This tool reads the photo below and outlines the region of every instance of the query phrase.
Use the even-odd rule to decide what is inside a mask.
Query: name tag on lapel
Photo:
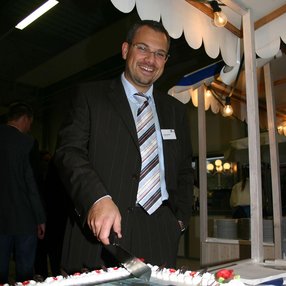
[[[176,137],[175,130],[173,129],[161,129],[161,133],[162,133],[163,140],[174,140],[178,139]]]

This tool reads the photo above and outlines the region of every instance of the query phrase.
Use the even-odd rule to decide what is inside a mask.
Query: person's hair
[[[243,191],[245,187],[247,179],[248,177],[249,179],[249,169],[246,167],[242,169],[242,178],[241,191]]]
[[[132,43],[135,36],[135,35],[140,28],[144,26],[147,26],[155,31],[163,33],[166,37],[167,39],[168,49],[169,49],[171,40],[169,34],[162,24],[160,22],[152,20],[143,20],[136,22],[129,30],[126,37],[126,41],[129,45],[130,44]]]
[[[30,118],[33,118],[33,112],[32,108],[28,104],[21,102],[16,102],[18,103],[14,103],[9,106],[9,110],[7,116],[7,120],[9,121],[16,120],[25,115]]]

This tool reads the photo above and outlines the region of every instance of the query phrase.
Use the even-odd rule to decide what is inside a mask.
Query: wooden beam
[[[213,14],[213,10],[209,7],[202,3],[197,2],[192,0],[184,0],[194,7],[198,9],[206,15],[212,19],[214,18]],[[227,23],[227,24],[223,27],[227,29],[235,35],[240,38],[244,37],[242,31],[237,28],[229,22],[229,19]]]
[[[224,96],[228,95],[231,88],[231,87],[226,85],[220,81],[216,80],[211,83],[211,86],[217,94]],[[245,91],[242,91],[238,89],[235,89],[233,93],[232,97],[234,100],[242,102],[246,104],[246,95]],[[280,103],[280,105],[276,107],[276,114],[277,118],[285,118],[286,121],[285,108],[286,110],[286,104],[282,105]],[[259,109],[265,111],[267,111],[265,104],[263,102],[259,102]],[[275,85],[275,80],[274,83],[273,85]],[[264,85],[263,88],[264,90]]]
[[[270,63],[268,63],[263,67],[265,82],[266,99],[267,113],[268,123],[269,145],[270,152],[271,180],[272,189],[273,207],[274,234],[274,249],[275,259],[282,259],[282,246],[281,235],[282,219],[281,221],[282,213],[281,194],[280,173],[280,169],[279,152],[277,140],[277,126],[275,110],[275,98],[273,92],[273,81],[271,76],[271,72]]]
[[[274,86],[283,85],[281,84],[286,84],[286,77],[282,78],[278,80],[275,80],[273,84]]]
[[[285,13],[286,13],[286,4],[283,5],[269,14],[256,21],[254,25],[254,30],[256,30],[277,18]],[[193,0],[184,0],[187,2],[191,5],[198,9],[212,19],[214,18],[213,15],[213,11],[211,8],[204,4]],[[226,30],[227,29],[235,35],[242,39],[243,35],[243,31],[237,28],[228,20],[227,24],[225,26]],[[240,9],[239,10],[235,9],[235,10],[238,14],[243,15],[246,11],[240,7]],[[223,3],[232,9],[234,8],[228,3],[228,2],[232,3],[228,0],[224,0]]]
[[[269,14],[256,21],[254,25],[254,29],[256,30],[277,18],[285,13],[286,13],[286,4],[284,4],[284,5],[275,10]]]
[[[206,158],[207,151],[206,142],[206,120],[205,103],[205,99],[204,95],[205,89],[202,84],[198,89],[198,130],[199,152],[199,175],[200,197],[199,196],[200,204],[200,252],[201,264],[204,265],[207,260],[207,257],[205,257],[201,246],[205,243],[208,236],[208,220],[207,197],[207,181]]]
[[[243,25],[242,23],[244,38],[243,44],[245,59],[245,68],[247,111],[248,126],[248,148],[249,164],[250,186],[251,191],[250,195],[251,209],[251,227],[250,225],[251,233],[251,258],[254,263],[261,263],[264,259],[263,236],[263,226],[262,203],[262,187],[261,164],[261,156],[260,133],[258,122],[259,122],[258,94],[257,85],[256,60],[255,50],[254,27],[254,21],[252,11],[248,10],[247,14],[243,15]]]

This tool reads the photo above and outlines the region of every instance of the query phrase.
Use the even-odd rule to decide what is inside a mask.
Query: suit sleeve
[[[103,196],[108,195],[107,191],[99,176],[91,163],[89,151],[89,144],[96,144],[96,142],[90,143],[90,131],[91,127],[90,116],[90,107],[85,94],[78,94],[73,98],[70,110],[59,132],[58,141],[58,146],[55,153],[54,161],[58,171],[60,178],[64,185],[66,190],[72,201],[75,207],[75,210],[82,223],[84,223],[88,212],[93,203]],[[94,109],[92,112],[96,112]]]
[[[27,195],[29,199],[36,221],[37,224],[42,224],[46,222],[46,216],[41,195],[40,194],[36,176],[33,167],[35,167],[33,162],[31,156],[33,156],[35,151],[32,146],[30,152],[26,158],[25,166],[25,172],[24,174],[25,178],[25,182],[27,186],[27,190],[28,194]]]
[[[183,222],[186,227],[188,225],[192,210],[193,191],[194,175],[192,164],[192,148],[190,134],[191,127],[190,126],[190,119],[188,109],[184,108],[185,112],[181,119],[180,126],[181,153],[181,158],[178,173],[178,189],[176,193],[177,198],[176,199],[177,204],[176,209],[176,217]]]

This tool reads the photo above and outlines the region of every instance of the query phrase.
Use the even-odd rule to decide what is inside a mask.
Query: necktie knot
[[[134,96],[135,100],[139,103],[141,104],[149,99],[147,95],[143,94],[145,93],[137,92],[139,93],[135,93]]]

